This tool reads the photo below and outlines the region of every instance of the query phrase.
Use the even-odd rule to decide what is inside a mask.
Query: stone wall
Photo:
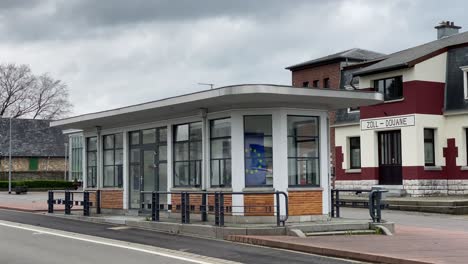
[[[359,190],[370,189],[374,186],[379,184],[377,180],[354,180],[356,181],[350,180],[338,180],[340,181],[335,181],[335,188],[338,189],[346,189]]]
[[[403,180],[403,186],[406,191],[409,195],[413,197],[432,196],[461,195],[468,195],[468,180],[459,180],[455,179],[449,180],[444,179],[444,180]]]
[[[37,172],[44,171],[64,171],[66,167],[64,158],[61,157],[57,158],[38,158],[38,168]],[[18,158],[14,157],[16,158],[12,158],[12,172],[29,172],[29,158],[25,157],[26,158]],[[8,157],[3,157],[0,161],[0,171],[9,171],[9,161]]]
[[[12,158],[12,180],[64,180],[64,173],[66,166],[64,158],[38,158],[38,169],[33,171],[29,169],[29,158],[16,158]],[[8,158],[3,157],[0,160],[0,180],[8,180],[9,168],[9,162]]]

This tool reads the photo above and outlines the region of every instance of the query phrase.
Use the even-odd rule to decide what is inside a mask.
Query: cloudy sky
[[[214,83],[216,87],[242,83],[266,83],[291,84],[291,75],[284,67],[317,57],[356,47],[390,53],[436,39],[435,25],[442,20],[450,20],[463,27],[462,31],[468,28],[467,4],[465,0],[456,1],[400,0],[379,1],[349,0],[337,1],[289,0],[108,0],[0,0],[0,63],[30,64],[36,74],[47,72],[68,84],[74,106],[73,114],[80,114],[148,101],[205,89],[196,83],[203,82]]]

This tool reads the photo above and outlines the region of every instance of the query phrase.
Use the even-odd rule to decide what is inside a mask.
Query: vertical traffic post
[[[280,214],[280,195],[278,191],[276,193],[275,191],[276,205],[276,216],[277,226],[280,226],[281,221]]]
[[[339,192],[340,191],[336,190],[335,197],[335,201],[336,217],[339,218],[340,218],[340,205]]]
[[[181,210],[181,223],[183,224],[185,223],[186,211],[185,212],[186,201],[185,192],[181,192],[180,197],[181,195],[180,212]]]
[[[186,197],[186,208],[185,206],[186,211],[185,215],[186,219],[185,217],[186,222],[184,223],[189,224],[190,222],[190,193],[187,192],[185,193]]]
[[[89,192],[85,191],[83,194],[83,215],[85,216],[89,216],[90,214],[89,209],[90,205],[89,200]]]
[[[336,190],[332,189],[331,192],[331,217],[334,218],[335,216],[335,196]]]
[[[214,207],[215,213],[215,224],[216,226],[220,226],[220,212],[219,208],[220,206],[220,200],[219,196],[220,196],[218,192],[215,192],[215,203]]]
[[[219,199],[219,226],[224,226],[224,218],[225,214],[224,205],[224,193],[222,192],[220,192]]]
[[[95,196],[96,194],[96,212],[97,214],[101,214],[101,191],[99,190],[97,190]]]
[[[53,213],[54,211],[53,205],[54,203],[54,195],[53,191],[48,191],[48,213]]]
[[[202,204],[200,210],[201,208],[201,221],[205,222],[208,221],[207,209],[208,205],[208,195],[207,193],[203,193],[202,196]]]
[[[67,189],[67,191],[65,191],[65,213],[66,215],[70,215],[71,213],[71,204],[72,202],[70,198],[72,197],[70,197],[70,193]]]

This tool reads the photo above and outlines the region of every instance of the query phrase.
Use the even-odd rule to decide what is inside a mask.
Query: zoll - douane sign
[[[415,116],[413,115],[409,115],[407,116],[402,116],[385,118],[373,119],[361,120],[361,130],[383,129],[394,128],[410,126],[414,126],[415,124]]]

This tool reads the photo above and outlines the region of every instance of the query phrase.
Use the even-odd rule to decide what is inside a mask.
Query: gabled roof
[[[468,32],[465,32],[446,37],[427,43],[391,54],[381,61],[359,70],[354,73],[354,76],[359,76],[404,68],[411,67],[415,64],[425,59],[436,55],[442,52],[452,46],[468,43]]]
[[[64,157],[65,149],[65,137],[60,128],[50,128],[50,120],[18,119],[12,119],[12,157]],[[9,138],[10,120],[7,118],[0,118],[0,154],[2,158],[8,155],[9,151]]]
[[[384,55],[380,53],[363,49],[355,48],[343,51],[323,57],[311,60],[294,65],[285,68],[291,70],[299,68],[308,67],[320,64],[324,64],[333,62],[338,61],[344,61],[348,60],[349,61],[358,62],[370,60],[380,57]]]

